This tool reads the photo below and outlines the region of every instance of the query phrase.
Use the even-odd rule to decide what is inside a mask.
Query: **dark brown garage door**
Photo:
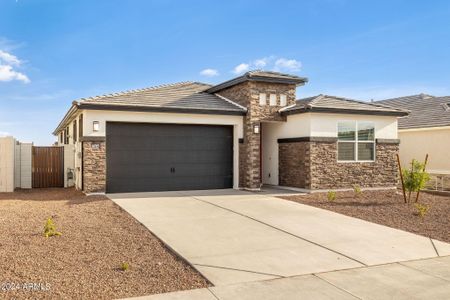
[[[233,130],[231,126],[184,125],[166,124],[113,123],[107,123],[106,134],[107,168],[107,193],[126,192],[164,191],[231,188],[233,184]]]

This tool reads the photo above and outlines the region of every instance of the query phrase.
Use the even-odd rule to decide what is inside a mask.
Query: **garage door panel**
[[[202,189],[229,188],[233,186],[233,131],[231,126],[179,125],[161,124],[107,123],[107,192],[127,192]]]
[[[211,163],[215,164],[218,160],[222,160],[228,164],[232,163],[232,157],[228,158],[222,158],[227,155],[227,152],[222,150],[200,151],[183,151],[183,152],[171,150],[158,151],[150,150],[135,150],[131,156],[128,152],[122,150],[118,151],[114,151],[110,151],[109,153],[115,164],[124,166],[131,164],[141,165],[144,164],[156,164],[171,165],[183,163],[187,161],[194,164],[204,164]]]

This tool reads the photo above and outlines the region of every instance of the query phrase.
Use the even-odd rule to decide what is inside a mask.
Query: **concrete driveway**
[[[273,279],[326,272],[450,255],[450,245],[424,237],[316,208],[284,200],[265,194],[260,194],[243,191],[229,190],[216,190],[212,191],[199,191],[123,194],[112,194],[107,196],[132,215],[170,247],[189,262],[216,286]]]

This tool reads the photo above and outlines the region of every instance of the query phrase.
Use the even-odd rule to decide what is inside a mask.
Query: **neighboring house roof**
[[[112,94],[80,99],[82,100],[74,102],[82,109],[107,109],[130,110],[161,111],[201,112],[210,113],[236,114],[240,115],[245,114],[246,109],[239,105],[220,96],[204,92],[207,89],[212,85],[196,82],[181,82],[173,84],[164,85]]]
[[[289,84],[302,85],[309,81],[306,77],[301,77],[293,75],[282,73],[270,71],[255,70],[247,72],[240,76],[232,79],[211,87],[206,91],[210,93],[214,93],[224,89],[238,84],[247,81],[256,81],[274,83],[280,83]]]
[[[362,114],[396,116],[406,116],[409,111],[402,109],[394,108],[384,105],[376,103],[359,101],[333,96],[320,94],[316,96],[300,99],[296,101],[296,104],[280,109],[280,114],[286,115],[310,112],[337,113]]]
[[[420,128],[435,127],[450,126],[450,96],[442,97],[436,97],[424,94],[415,95],[388,99],[375,102],[377,103],[397,108],[406,109],[410,110],[410,115],[404,118],[399,119],[399,129],[407,129]]]

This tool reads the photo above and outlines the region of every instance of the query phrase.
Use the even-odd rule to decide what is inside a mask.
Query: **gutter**
[[[349,109],[327,108],[323,107],[319,108],[320,107],[314,107],[309,104],[307,106],[297,109],[282,111],[279,113],[282,115],[288,115],[304,113],[312,112],[321,113],[327,113],[350,114],[368,115],[391,116],[395,116],[399,117],[406,116],[409,114],[407,112],[395,111],[388,111],[366,110]]]

